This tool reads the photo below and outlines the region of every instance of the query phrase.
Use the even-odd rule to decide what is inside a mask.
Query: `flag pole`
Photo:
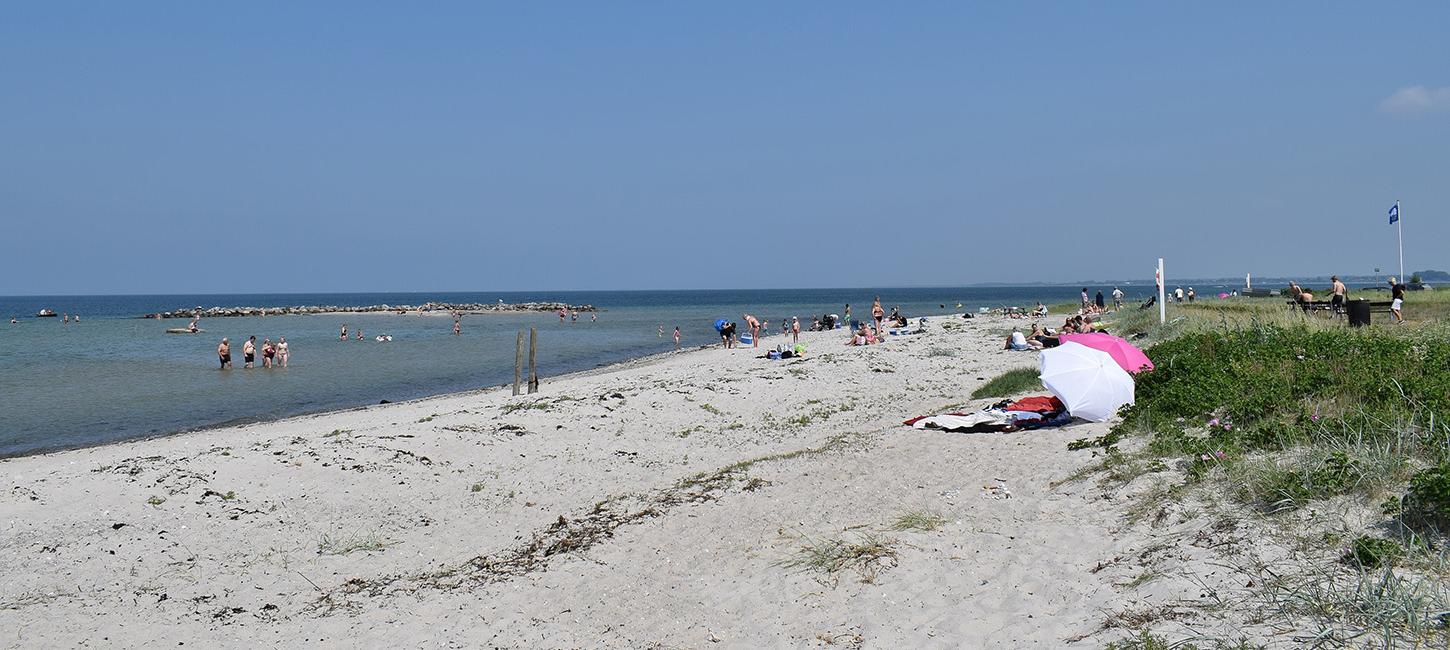
[[[1407,284],[1408,280],[1404,275],[1403,252],[1403,242],[1402,229],[1403,219],[1399,199],[1395,203],[1396,209],[1396,220],[1398,240],[1399,264],[1399,274],[1398,282]]]
[[[1164,266],[1164,262],[1163,258],[1158,258],[1157,278],[1158,282],[1158,302],[1160,314],[1160,324],[1166,323],[1166,311]]]

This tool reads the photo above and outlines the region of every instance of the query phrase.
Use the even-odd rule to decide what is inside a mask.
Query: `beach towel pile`
[[[962,413],[958,412],[916,417],[904,421],[905,425],[918,429],[935,429],[952,432],[966,433],[1011,432],[1020,430],[1062,426],[1072,421],[1072,416],[1067,413],[1065,406],[1058,398],[1050,396],[1024,398],[1016,401],[1005,400],[974,413]]]

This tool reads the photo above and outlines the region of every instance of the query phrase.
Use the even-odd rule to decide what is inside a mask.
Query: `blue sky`
[[[1149,277],[1155,257],[1167,257],[1170,277],[1360,274],[1395,267],[1395,240],[1384,212],[1403,198],[1408,268],[1449,267],[1450,165],[1449,3],[849,3],[432,3],[416,8],[345,3],[7,3],[0,10],[0,219],[5,223],[0,294],[881,286]]]

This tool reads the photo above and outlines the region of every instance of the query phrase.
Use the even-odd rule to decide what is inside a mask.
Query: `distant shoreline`
[[[591,305],[573,305],[551,302],[535,302],[506,304],[429,302],[422,305],[391,305],[343,306],[329,305],[269,307],[220,307],[181,309],[149,313],[136,317],[144,319],[216,318],[262,316],[329,314],[394,313],[401,315],[410,313],[443,315],[456,313],[471,314],[555,312],[561,310],[573,312],[595,312],[600,310]]]

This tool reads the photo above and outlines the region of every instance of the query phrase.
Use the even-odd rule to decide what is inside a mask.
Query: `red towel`
[[[1063,412],[1066,406],[1055,396],[1036,396],[1024,398],[1007,406],[1004,410],[1013,411],[1035,412],[1045,414]]]

